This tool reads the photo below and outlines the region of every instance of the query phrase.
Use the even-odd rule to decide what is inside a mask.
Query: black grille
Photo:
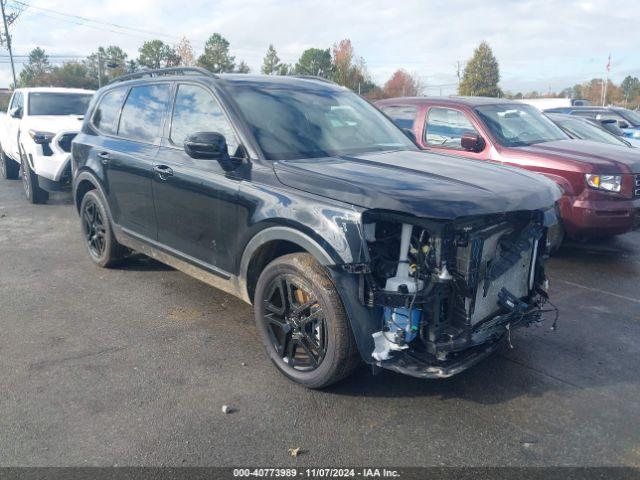
[[[634,196],[636,197],[640,197],[640,174],[636,174],[634,178]]]
[[[58,141],[58,143],[61,149],[66,152],[70,152],[71,150],[71,143],[77,134],[75,133],[68,133],[63,135],[62,135]]]

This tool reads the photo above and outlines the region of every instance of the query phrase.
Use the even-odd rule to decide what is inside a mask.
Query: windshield
[[[640,115],[636,112],[629,110],[623,109],[625,110],[618,110],[618,113],[627,120],[627,122],[631,124],[631,126],[638,127],[640,126]]]
[[[584,120],[569,118],[563,118],[551,117],[553,121],[557,124],[572,136],[579,139],[588,140],[621,146],[629,146],[625,142],[614,135]]]
[[[569,138],[563,131],[534,107],[516,104],[499,104],[475,107],[475,110],[495,137],[497,142],[506,147],[524,146]]]
[[[270,160],[338,156],[376,151],[399,150],[417,150],[417,148],[400,129],[375,108],[357,95],[350,91],[312,84],[308,85],[244,81],[230,83],[228,86],[239,108],[265,156]]]
[[[42,115],[84,115],[94,94],[66,93],[36,92],[31,92],[29,95],[29,115],[33,116]]]

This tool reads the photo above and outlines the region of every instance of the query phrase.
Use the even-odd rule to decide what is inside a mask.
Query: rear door
[[[103,134],[94,152],[103,167],[106,180],[107,194],[114,221],[129,233],[148,240],[156,240],[157,230],[152,194],[153,162],[159,148],[161,135],[169,106],[171,93],[171,84],[168,82],[137,85],[127,90],[116,89],[107,93],[100,102],[91,121]]]
[[[230,155],[234,156],[239,146],[238,138],[232,125],[220,104],[208,87],[201,84],[184,82],[177,85],[171,119],[165,130],[165,137],[156,158],[153,188],[158,229],[158,242],[185,257],[189,261],[223,276],[234,269],[235,258],[228,252],[233,252],[237,241],[238,193],[241,180],[232,173],[225,172],[216,160],[192,159],[184,150],[184,140],[188,135],[198,132],[216,132],[225,135]]]

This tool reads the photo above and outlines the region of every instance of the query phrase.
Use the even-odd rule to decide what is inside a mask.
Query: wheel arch
[[[95,190],[99,191],[106,203],[106,196],[103,188],[99,180],[93,175],[87,171],[83,171],[76,175],[73,184],[73,195],[74,203],[79,213],[82,200],[88,191]],[[112,216],[108,205],[105,205],[109,216]]]
[[[314,239],[302,231],[286,226],[272,226],[261,230],[251,238],[244,249],[240,263],[239,276],[242,292],[250,303],[253,303],[256,283],[263,269],[272,261],[281,256],[297,252],[305,252],[311,254],[322,266],[334,265],[339,262],[336,258]]]

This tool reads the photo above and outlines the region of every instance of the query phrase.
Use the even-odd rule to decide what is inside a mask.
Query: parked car
[[[58,88],[21,88],[14,91],[6,114],[0,117],[0,174],[3,178],[16,179],[22,174],[25,193],[31,203],[46,203],[49,197],[49,192],[60,190],[70,186],[71,175],[70,162],[71,142],[80,129],[85,112],[93,95],[93,91],[76,89]]]
[[[521,99],[520,101],[535,107],[540,110],[543,111],[547,109],[567,107],[584,106],[590,106],[591,102],[589,100],[577,98],[578,99],[566,98],[537,98],[535,99]]]
[[[628,232],[640,225],[640,155],[634,149],[625,149],[605,144],[572,139],[535,108],[516,101],[492,98],[470,97],[435,98],[418,97],[389,99],[377,102],[378,107],[396,122],[413,121],[412,130],[419,147],[432,152],[514,166],[540,173],[554,180],[563,189],[564,194],[559,204],[564,232],[573,237],[594,237],[611,236]]]
[[[586,117],[579,117],[584,118],[588,121],[592,122],[608,131],[610,133],[624,140],[629,143],[633,147],[640,148],[640,138],[636,138],[630,137],[623,131],[619,128],[617,121],[612,119],[597,119]],[[572,116],[572,118],[577,118],[577,116]]]
[[[623,138],[612,133],[603,127],[600,122],[594,119],[562,114],[557,114],[551,113],[546,115],[549,118],[566,133],[572,138],[576,139],[587,140],[621,147],[632,148],[632,144]]]
[[[616,121],[619,128],[624,132],[625,136],[636,139],[640,139],[640,113],[627,109],[619,107],[597,107],[592,106],[588,107],[552,108],[544,110],[544,113],[560,113],[591,118],[598,120],[612,120]]]
[[[108,267],[123,259],[129,248],[164,262],[254,305],[256,325],[270,359],[283,374],[307,387],[323,387],[349,375],[361,361],[418,377],[448,377],[472,365],[495,349],[500,338],[513,329],[541,321],[547,286],[544,266],[548,253],[547,231],[557,223],[554,204],[561,194],[554,182],[528,172],[469,161],[451,163],[450,158],[421,152],[391,121],[353,92],[322,79],[273,76],[213,75],[202,69],[181,68],[131,74],[99,91],[73,144],[74,195],[88,256],[99,266]]]

